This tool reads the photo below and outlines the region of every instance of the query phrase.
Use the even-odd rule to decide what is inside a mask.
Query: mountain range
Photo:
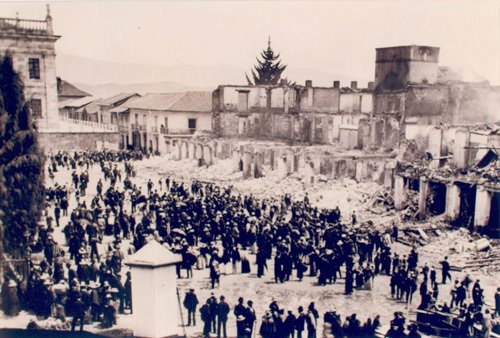
[[[142,94],[152,92],[172,92],[200,90],[205,91],[214,90],[218,85],[227,84],[245,85],[247,82],[245,78],[245,72],[249,72],[251,66],[245,69],[229,65],[215,65],[211,66],[189,65],[164,66],[114,62],[98,60],[62,53],[57,55],[56,64],[58,76],[97,97],[105,98],[121,92],[136,92]],[[358,80],[358,87],[365,87],[371,77],[358,74],[350,76],[340,73],[320,70],[312,68],[300,68],[289,66],[284,74],[290,81],[303,84],[306,79],[312,79],[315,86],[332,86],[334,80],[340,80],[342,86],[349,86],[351,80]]]

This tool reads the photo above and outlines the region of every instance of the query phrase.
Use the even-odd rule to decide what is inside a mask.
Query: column
[[[393,196],[395,208],[397,210],[402,210],[404,203],[405,189],[404,178],[401,176],[397,175],[395,176],[394,197]]]
[[[424,176],[423,176],[421,177],[420,178],[420,185],[419,198],[418,215],[420,219],[422,219],[426,217],[427,213],[427,201],[429,186],[428,178]]]
[[[245,150],[243,156],[243,179],[247,179],[252,177],[253,176],[251,170],[252,172],[252,155],[250,151],[249,150]]]
[[[491,208],[492,193],[485,189],[483,185],[478,185],[476,189],[475,217],[474,218],[474,226],[476,229],[480,227],[485,227],[488,225],[490,216]]]
[[[293,152],[289,150],[287,150],[285,154],[286,158],[286,163],[287,175],[292,173],[293,171],[293,165],[294,159]]]
[[[255,178],[263,177],[263,169],[264,157],[264,153],[262,152],[257,152],[254,161],[255,165],[255,169],[254,174]]]
[[[213,161],[212,154],[213,154],[211,146],[205,145],[203,147],[203,156],[205,160],[205,164],[208,165],[212,165]]]
[[[176,140],[175,147],[176,153],[175,151],[176,157],[177,160],[181,160],[182,158],[181,144],[180,144],[179,140]],[[173,140],[172,142],[174,142]]]
[[[456,220],[459,216],[460,210],[460,187],[453,183],[447,184],[446,199],[446,208],[445,213],[448,220],[452,221]]]
[[[358,161],[357,163],[356,161],[356,171],[355,178],[358,183],[363,181],[363,165],[362,161]]]
[[[435,128],[430,131],[429,136],[429,145],[428,149],[434,159],[430,162],[429,167],[432,168],[439,168],[441,160],[437,160],[436,158],[438,158],[442,156],[441,152],[442,144],[442,129]]]
[[[189,154],[188,154],[190,158],[196,158],[196,151],[195,146],[193,142],[189,142],[188,151]]]
[[[188,149],[187,142],[183,141],[181,144],[181,154],[180,159],[187,159],[188,157]]]
[[[469,154],[470,150],[468,148],[469,144],[470,134],[468,130],[457,130],[455,134],[455,140],[454,153],[453,155],[456,166],[461,169],[468,167],[469,158]]]

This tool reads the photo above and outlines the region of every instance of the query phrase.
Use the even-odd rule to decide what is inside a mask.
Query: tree
[[[21,256],[23,251],[27,244],[24,234],[28,231],[34,233],[42,212],[45,198],[43,183],[44,156],[38,145],[36,128],[32,122],[29,106],[25,99],[24,92],[24,85],[20,77],[13,68],[13,59],[7,51],[0,65],[0,227],[3,250],[15,256]]]
[[[247,74],[245,74],[247,80],[250,85],[276,85],[279,81],[284,70],[286,69],[287,65],[282,65],[280,59],[279,61],[280,54],[275,54],[271,47],[271,41],[269,37],[267,49],[261,52],[261,56],[262,60],[258,58],[257,59],[258,64],[251,71],[253,79],[253,83],[250,79]]]

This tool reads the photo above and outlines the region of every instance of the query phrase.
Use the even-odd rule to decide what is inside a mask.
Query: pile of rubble
[[[399,232],[398,241],[399,242],[408,246],[415,247],[428,245],[443,236],[444,231],[448,230],[450,226],[443,222],[437,222],[435,221],[429,224],[413,224],[404,226],[399,228]]]
[[[475,250],[471,254],[469,258],[465,262],[461,269],[470,269],[474,270],[486,268],[488,272],[496,272],[500,271],[500,240],[491,240],[484,238],[480,238],[474,242],[475,246]]]

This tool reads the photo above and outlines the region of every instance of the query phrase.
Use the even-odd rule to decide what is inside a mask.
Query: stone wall
[[[398,135],[405,136],[405,126],[409,125],[411,130],[424,129],[428,126],[440,124],[449,124],[454,125],[496,123],[500,121],[500,87],[490,86],[486,84],[470,83],[455,83],[429,86],[409,86],[405,90],[379,91],[374,95],[374,116],[372,120],[372,146],[376,148],[382,146],[390,148],[399,146],[401,140]],[[407,137],[414,138],[413,131]]]
[[[363,115],[359,114],[355,115],[350,114],[342,115],[322,114],[318,113],[304,114],[264,113],[250,113],[246,115],[230,112],[219,112],[214,118],[216,129],[220,137],[233,137],[304,142],[316,144],[331,144],[338,140],[339,136],[339,129],[342,124],[353,124],[357,125]]]
[[[392,189],[393,184],[394,164],[393,155],[373,155],[360,152],[345,154],[330,152],[326,153],[313,146],[280,146],[238,143],[233,140],[214,140],[204,143],[196,140],[174,139],[169,150],[176,160],[195,159],[202,159],[205,165],[215,164],[220,160],[232,160],[235,170],[243,170],[243,178],[248,179],[261,177],[265,175],[265,171],[274,171],[277,176],[284,177],[293,173],[298,173],[305,177],[306,182],[312,183],[319,178],[314,175],[322,175],[328,179],[353,179],[359,182],[366,181],[373,181]]]
[[[52,35],[32,34],[14,34],[10,32],[0,32],[0,55],[3,55],[8,50],[12,56],[15,70],[20,74],[25,86],[25,96],[27,100],[34,99],[40,99],[42,104],[42,118],[45,123],[51,123],[58,119],[58,104],[55,53],[55,41],[60,37]],[[40,73],[40,79],[30,79],[28,61],[31,57],[39,59]]]
[[[436,83],[438,73],[439,47],[414,46],[405,46],[382,48],[377,48],[376,54],[375,87],[378,89],[387,89],[391,90],[402,89],[409,83]]]
[[[47,132],[39,133],[39,141],[40,145],[44,150],[46,152],[55,152],[59,150],[69,151],[78,150],[95,150],[103,146],[117,150],[120,140],[120,134],[111,132],[107,133],[71,133],[57,132],[51,133]]]

